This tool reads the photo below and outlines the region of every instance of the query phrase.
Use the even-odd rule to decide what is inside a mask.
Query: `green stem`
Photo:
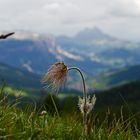
[[[86,87],[85,80],[84,76],[79,68],[75,67],[72,67],[68,68],[68,72],[70,70],[75,70],[79,72],[81,76],[83,85],[83,96],[85,100],[85,105],[86,103],[87,98]]]
[[[58,117],[60,116],[55,102],[53,97],[52,94],[50,94],[51,98],[52,101],[56,112]]]
[[[87,118],[86,103],[87,105],[87,95],[86,88],[85,79],[83,74],[79,68],[75,67],[72,67],[68,68],[68,72],[70,70],[75,70],[79,72],[82,79],[83,87],[83,91],[84,105],[84,110],[83,117],[83,121],[85,132],[86,132]]]

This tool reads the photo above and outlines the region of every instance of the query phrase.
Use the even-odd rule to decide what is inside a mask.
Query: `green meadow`
[[[1,86],[0,91],[0,139],[12,140],[16,140],[20,139],[29,140],[47,140],[80,140],[84,139],[91,140],[136,140],[140,139],[140,110],[139,112],[140,104],[139,102],[140,98],[140,82],[136,81],[126,85],[110,89],[96,94],[97,101],[94,108],[92,112],[88,118],[87,133],[84,132],[82,120],[82,115],[77,105],[78,101],[78,96],[74,93],[62,93],[57,96],[53,96],[56,105],[60,115],[57,114],[53,103],[49,95],[44,91],[45,96],[37,100],[33,93],[40,93],[40,91],[30,90],[21,90],[11,87],[5,86]],[[47,111],[43,115],[42,111]],[[80,95],[79,93],[76,94]]]

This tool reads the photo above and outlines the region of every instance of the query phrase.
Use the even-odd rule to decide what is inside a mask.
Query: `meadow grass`
[[[99,119],[98,115],[93,114],[89,117],[88,122],[88,132],[86,136],[84,133],[82,121],[82,115],[80,115],[80,112],[66,113],[60,113],[60,114],[59,118],[56,113],[52,113],[46,112],[48,113],[44,115],[40,115],[40,111],[34,110],[35,109],[31,106],[26,107],[23,111],[23,109],[16,108],[20,101],[15,101],[15,103],[9,104],[7,101],[6,97],[2,96],[0,102],[0,139],[13,140],[17,140],[21,139],[26,140],[81,140],[85,139],[90,140],[139,140],[140,138],[140,131],[137,126],[137,122],[135,119],[135,115],[130,116],[128,119],[124,119],[122,114],[121,113],[120,118],[117,118],[114,113],[113,115],[107,112],[105,118],[103,119]]]

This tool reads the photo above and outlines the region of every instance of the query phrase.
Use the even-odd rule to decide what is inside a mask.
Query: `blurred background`
[[[140,1],[138,0],[89,0],[40,0],[0,0],[0,35],[12,32],[16,33],[6,39],[0,39],[0,81],[1,87],[4,83],[6,84],[5,93],[7,93],[13,98],[19,95],[35,99],[40,100],[45,96],[43,87],[45,86],[40,83],[41,79],[44,74],[52,64],[58,61],[64,61],[67,66],[77,66],[83,71],[86,79],[88,92],[92,94],[94,93],[100,96],[97,104],[105,106],[120,105],[120,106],[127,103],[132,105],[135,110],[138,110],[140,95],[140,26]],[[60,95],[60,99],[69,96],[82,95],[81,90],[81,80],[78,74],[71,72],[68,77],[68,80]],[[15,91],[20,90],[20,93]]]

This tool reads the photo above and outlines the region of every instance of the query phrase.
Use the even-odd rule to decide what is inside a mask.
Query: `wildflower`
[[[83,114],[86,112],[88,114],[91,112],[95,104],[96,100],[95,94],[90,100],[90,96],[88,96],[86,100],[86,105],[85,103],[85,99],[80,97],[79,96],[79,100],[78,105],[81,112]]]
[[[67,74],[68,70],[66,65],[62,62],[58,62],[53,65],[51,67],[45,75],[42,80],[43,83],[48,83],[49,81],[49,86],[47,87],[51,87],[54,91],[58,91],[60,87],[64,84],[67,78]]]
[[[88,97],[87,98],[86,85],[84,76],[82,72],[79,68],[75,67],[66,68],[68,67],[62,62],[58,62],[53,65],[52,66],[48,71],[43,78],[42,82],[43,81],[45,83],[50,82],[50,85],[47,87],[51,86],[52,88],[53,89],[57,91],[59,90],[60,86],[62,86],[65,82],[67,78],[67,75],[68,71],[73,70],[78,71],[80,75],[82,80],[83,88],[83,98],[79,98],[79,102],[78,104],[79,108],[83,115],[83,119],[84,129],[87,134],[87,117],[89,113],[90,113],[94,106],[96,101],[96,99],[95,94],[91,99],[90,96]],[[56,108],[56,112],[58,112],[58,111],[54,102],[55,109]],[[52,100],[54,103],[53,99],[52,97]]]
[[[38,115],[43,116],[47,114],[48,113],[44,110]]]

